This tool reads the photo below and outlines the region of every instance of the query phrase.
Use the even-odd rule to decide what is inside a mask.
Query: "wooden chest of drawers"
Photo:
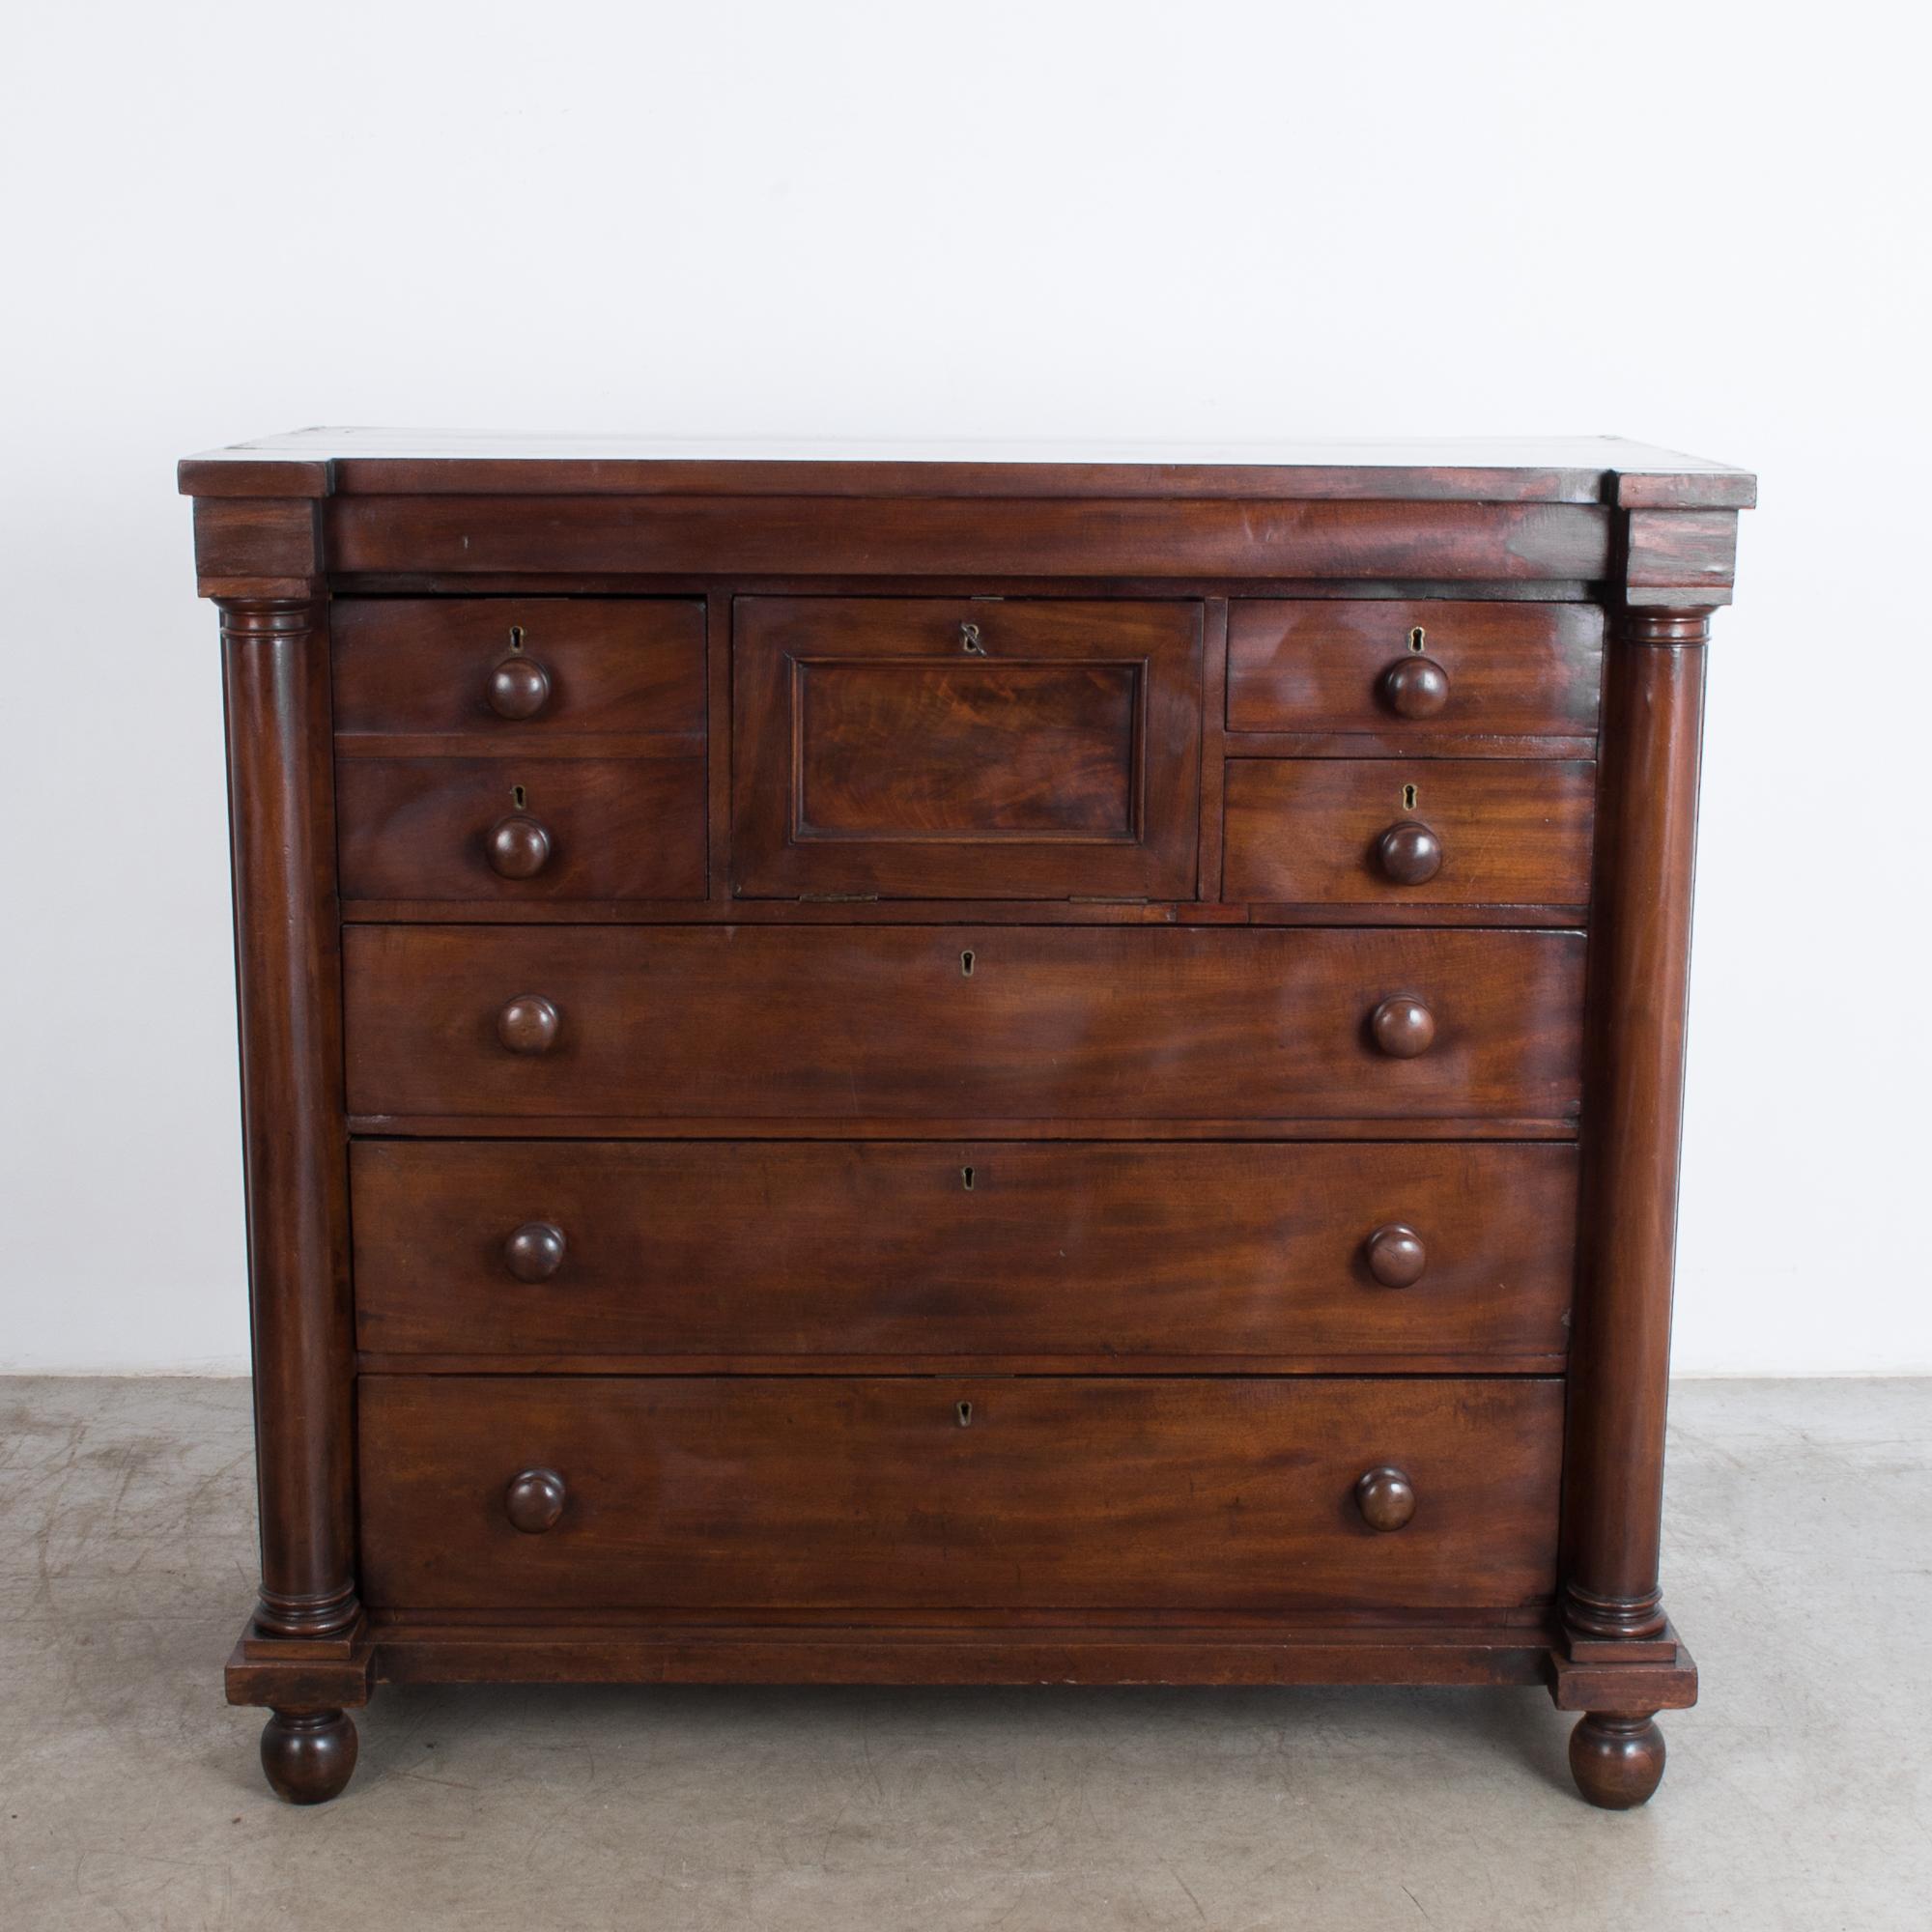
[[[494,447],[355,431],[305,433],[188,460],[201,586],[220,607],[228,710],[262,1530],[262,1592],[227,1670],[230,1698],[270,1707],[263,1764],[285,1798],[327,1799],[354,1769],[354,1709],[384,1680],[1544,1684],[1569,1712],[1578,1786],[1599,1804],[1640,1804],[1662,1773],[1655,1713],[1694,1700],[1695,1671],[1662,1611],[1657,1563],[1702,655],[1753,483],[1739,470],[1621,442],[1288,451],[1237,462],[689,457],[599,441]]]

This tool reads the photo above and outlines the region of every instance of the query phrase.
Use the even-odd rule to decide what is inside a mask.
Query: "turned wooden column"
[[[322,1638],[349,1630],[360,1616],[354,1579],[352,1344],[327,600],[220,599],[227,732],[262,1573],[254,1632],[263,1637]]]
[[[1586,1206],[1574,1334],[1565,1504],[1564,1624],[1572,1646],[1636,1645],[1664,1633],[1659,1560],[1697,788],[1708,611],[1701,609],[1631,609],[1616,618],[1606,667],[1589,983],[1591,1053],[1586,1074]]]

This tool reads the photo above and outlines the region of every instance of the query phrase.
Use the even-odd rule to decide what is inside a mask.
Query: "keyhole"
[[[525,785],[519,784],[512,787],[512,796],[515,809],[521,810],[526,808],[526,793]]]
[[[975,970],[975,952],[971,950],[966,950],[961,952],[960,960],[960,968],[963,977],[972,977]]]
[[[962,1167],[961,1171],[962,1186],[965,1191],[975,1191],[976,1170],[971,1165]]]
[[[962,1428],[970,1426],[974,1407],[969,1400],[961,1400],[956,1403],[955,1412],[958,1425]]]
[[[976,623],[964,622],[960,626],[961,648],[966,654],[985,655],[980,628]]]
[[[1403,801],[1404,809],[1411,810],[1416,808],[1418,795],[1416,786],[1411,783],[1404,786],[1403,793]]]
[[[510,649],[513,654],[522,652],[524,647],[524,639],[525,635],[523,627],[514,624],[509,630]]]
[[[1408,635],[1408,648],[1411,652],[1420,653],[1424,651],[1426,642],[1425,627],[1417,626],[1412,628]]]

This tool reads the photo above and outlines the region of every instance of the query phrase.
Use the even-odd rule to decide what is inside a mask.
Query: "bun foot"
[[[354,1722],[343,1710],[298,1713],[273,1710],[261,1736],[261,1760],[269,1784],[280,1798],[293,1804],[316,1804],[335,1799],[347,1785],[356,1763],[358,1741]]]
[[[1601,1808],[1625,1809],[1642,1805],[1655,1793],[1663,1773],[1666,1753],[1662,1734],[1651,1716],[1619,1716],[1586,1712],[1573,1730],[1568,1750],[1574,1778],[1584,1800]]]

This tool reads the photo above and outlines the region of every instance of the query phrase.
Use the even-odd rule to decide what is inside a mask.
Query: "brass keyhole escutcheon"
[[[1418,801],[1418,787],[1410,782],[1403,787],[1403,808],[1406,810],[1412,810],[1416,809]]]
[[[972,1165],[961,1167],[960,1171],[963,1190],[970,1192],[975,1190],[976,1180],[976,1170]]]
[[[973,976],[975,970],[976,956],[972,950],[964,950],[960,955],[960,969],[963,977],[969,978]]]
[[[512,786],[512,794],[513,804],[516,810],[521,810],[526,809],[526,788],[521,784]]]
[[[1426,627],[1414,626],[1408,634],[1407,647],[1411,652],[1419,654],[1426,649]]]
[[[965,654],[986,656],[980,627],[973,622],[962,622],[959,628],[961,647]]]
[[[959,1400],[955,1406],[955,1414],[958,1427],[965,1428],[971,1425],[973,1413],[973,1404],[968,1400]]]
[[[509,629],[509,649],[514,654],[521,654],[524,648],[525,632],[521,625],[512,625]]]

